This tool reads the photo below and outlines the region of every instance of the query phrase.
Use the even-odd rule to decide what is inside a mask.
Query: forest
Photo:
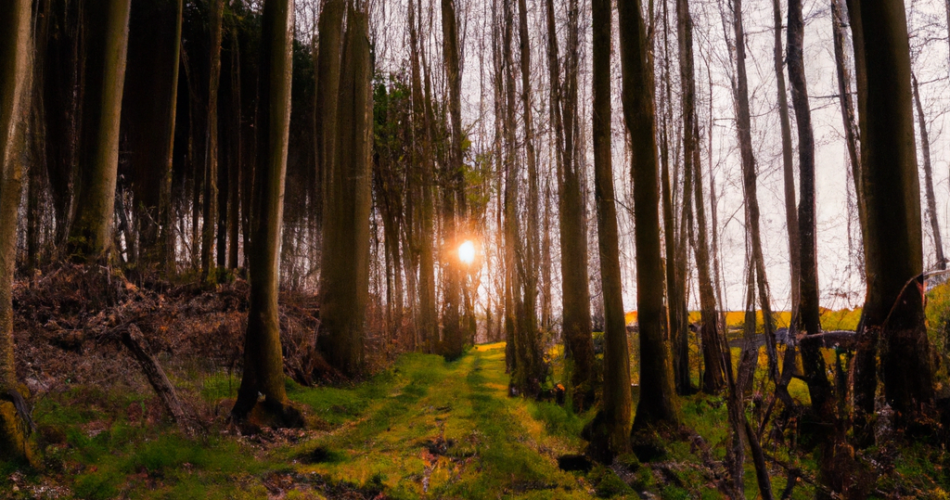
[[[534,499],[573,498],[950,499],[950,274],[941,237],[950,225],[950,0],[0,0],[0,498]]]

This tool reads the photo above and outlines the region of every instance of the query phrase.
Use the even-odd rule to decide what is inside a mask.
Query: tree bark
[[[684,169],[693,174],[693,193],[685,192],[684,197],[694,195],[697,233],[698,239],[695,251],[698,275],[702,321],[702,343],[704,362],[703,390],[710,394],[718,394],[725,386],[725,373],[718,339],[720,335],[720,325],[710,267],[704,199],[702,193],[702,172],[700,166],[699,129],[696,113],[696,97],[693,52],[692,21],[687,0],[677,0],[677,27],[679,47],[680,75],[684,136],[683,134]]]
[[[904,4],[903,0],[884,0],[877,2],[852,1],[860,18],[862,33],[875,33],[873,37],[861,37],[860,44],[855,40],[856,65],[866,70],[866,86],[858,85],[860,113],[864,167],[863,188],[867,209],[867,260],[868,294],[864,311],[866,328],[879,338],[881,343],[880,362],[885,401],[904,419],[912,419],[920,408],[934,399],[934,368],[925,325],[923,305],[922,242],[919,189],[913,119],[910,56]]]
[[[87,262],[108,260],[113,245],[112,233],[117,172],[120,117],[126,64],[129,16],[131,0],[91,0],[84,5],[84,45],[86,50],[82,97],[82,129],[80,143],[79,163],[81,172],[79,180],[75,219],[70,232],[68,251],[73,258]]]
[[[367,13],[350,9],[347,16],[347,29],[339,88],[335,152],[331,183],[327,185],[321,270],[321,322],[319,342],[325,358],[335,368],[352,378],[362,372],[364,326],[369,288],[369,217],[371,208],[372,98],[370,83],[371,73]]]
[[[558,174],[560,247],[561,255],[563,335],[570,360],[570,391],[575,409],[579,411],[589,407],[593,399],[594,367],[587,250],[587,231],[582,190],[582,172],[579,167],[574,135],[577,100],[578,33],[576,0],[571,3],[564,85],[562,92],[559,61],[552,0],[547,0],[548,53],[555,135],[558,151],[561,157]]]
[[[790,290],[791,298],[790,303],[793,322],[798,315],[800,295],[801,268],[799,228],[794,180],[793,150],[786,84],[783,66],[784,54],[782,43],[782,14],[779,0],[773,0],[774,30],[775,45],[773,58],[777,84],[778,102],[781,129],[785,207],[789,249]]]
[[[925,185],[925,193],[927,204],[927,215],[929,219],[935,247],[936,267],[941,270],[946,270],[946,262],[942,246],[942,241],[939,224],[937,217],[936,204],[933,181],[931,158],[930,143],[926,120],[919,92],[919,86],[916,76],[912,74],[912,78],[914,98],[916,104],[921,142],[921,149],[923,156],[923,165]]]
[[[742,0],[734,0],[733,5],[736,54],[736,85],[734,89],[736,103],[738,140],[743,169],[743,184],[748,220],[748,231],[751,245],[752,263],[755,273],[759,306],[763,316],[763,327],[768,356],[769,375],[774,382],[779,381],[777,353],[774,331],[775,327],[771,309],[771,301],[762,246],[760,226],[760,213],[757,195],[757,178],[751,131],[751,118],[747,75],[745,61],[746,53],[745,34],[742,22]]]
[[[803,52],[804,25],[801,0],[790,0],[788,18],[788,62],[793,104],[795,110],[799,141],[800,181],[799,228],[801,259],[799,328],[809,335],[819,334],[821,330],[819,307],[819,294],[817,268],[815,175],[814,140],[805,76]],[[833,414],[833,401],[830,384],[826,376],[825,363],[818,348],[803,343],[801,350],[804,368],[812,405],[824,421],[829,422]]]
[[[447,161],[445,178],[447,185],[443,187],[443,219],[444,245],[453,250],[461,244],[464,232],[462,222],[465,212],[464,185],[464,168],[462,154],[461,105],[461,92],[460,49],[454,0],[441,0],[442,18],[443,56],[448,86],[449,111],[451,122],[451,147]],[[447,359],[456,359],[462,355],[464,347],[464,335],[460,321],[461,295],[461,264],[452,258],[443,263],[444,288],[442,321],[444,342],[443,353]],[[448,255],[456,256],[455,251],[450,251]]]
[[[593,131],[595,182],[595,196],[597,208],[598,240],[605,313],[604,385],[602,419],[605,425],[606,442],[600,446],[608,451],[602,457],[606,463],[610,457],[629,451],[629,434],[632,417],[632,401],[630,387],[629,357],[623,301],[619,252],[619,235],[615,202],[611,156],[611,123],[610,66],[612,13],[610,0],[592,0],[593,54],[592,90],[593,94]]]
[[[851,166],[852,179],[854,183],[863,248],[866,230],[866,210],[863,193],[861,189],[862,169],[862,163],[860,153],[859,133],[855,119],[855,111],[853,101],[851,97],[851,76],[848,67],[844,50],[845,43],[844,16],[841,10],[841,0],[831,0],[832,12],[834,48],[838,83],[838,90],[847,149]]]
[[[520,367],[516,377],[523,391],[530,390],[544,381],[544,373],[543,354],[540,339],[537,310],[538,300],[539,252],[539,179],[534,142],[534,132],[532,112],[530,44],[526,0],[518,0],[520,56],[524,134],[528,181],[527,212],[527,229],[524,262],[524,311],[522,332],[523,336]]]
[[[438,330],[435,300],[435,284],[433,246],[434,231],[433,226],[434,213],[433,202],[433,166],[427,113],[425,108],[420,71],[417,27],[415,19],[414,0],[409,0],[409,20],[411,59],[411,77],[413,108],[413,129],[418,146],[413,149],[417,162],[422,164],[422,173],[420,181],[421,201],[419,241],[419,294],[420,308],[419,327],[421,331],[421,339],[426,352],[433,353],[438,339]]]
[[[174,143],[183,1],[179,0],[134,0],[130,14],[129,63],[123,98],[122,126],[127,132],[132,178],[134,208],[138,219],[140,248],[144,263],[165,265],[168,261],[168,247],[166,239],[171,228],[171,208],[172,152]]]
[[[652,97],[654,87],[652,69],[649,63],[647,37],[639,0],[621,0],[619,4],[620,42],[623,82],[622,92],[625,121],[631,138],[635,213],[637,262],[638,318],[640,330],[641,392],[634,425],[635,430],[661,425],[675,426],[680,420],[678,403],[673,386],[667,330],[668,324],[663,305],[664,280],[660,250],[659,203],[654,103]]]
[[[294,11],[293,0],[265,0],[262,22],[259,105],[262,112],[258,121],[259,154],[252,204],[252,246],[248,263],[251,287],[247,329],[244,348],[244,371],[238,396],[231,417],[240,422],[256,407],[274,419],[269,422],[276,426],[298,426],[303,424],[300,414],[287,404],[283,372],[283,362],[279,328],[278,299],[280,230],[282,226],[284,185],[289,139]],[[258,400],[261,393],[265,398],[259,406]]]
[[[7,398],[23,400],[16,376],[14,352],[14,333],[13,284],[15,271],[17,218],[24,177],[24,161],[26,157],[26,130],[30,110],[31,80],[31,2],[27,0],[16,0],[0,4],[0,395],[0,460],[16,460],[33,461],[33,451],[27,437],[27,422]]]
[[[218,89],[220,80],[221,64],[222,27],[223,21],[224,0],[210,0],[209,5],[210,10],[209,15],[210,28],[208,98],[206,112],[206,129],[204,169],[204,196],[202,224],[201,268],[205,279],[216,280],[213,270],[214,266],[215,234],[217,227],[218,207]]]
[[[343,18],[346,6],[343,0],[329,0],[324,4],[319,21],[319,51],[317,64],[315,141],[317,148],[316,155],[317,175],[320,179],[322,200],[321,212],[316,215],[321,221],[327,209],[328,200],[326,192],[332,182],[335,139],[334,131],[336,124],[340,78],[341,52],[343,33]]]

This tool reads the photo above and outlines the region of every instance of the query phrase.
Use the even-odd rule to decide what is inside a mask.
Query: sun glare
[[[474,244],[470,241],[464,241],[460,246],[458,250],[459,256],[460,261],[465,264],[470,264],[474,261],[475,255],[475,249]]]

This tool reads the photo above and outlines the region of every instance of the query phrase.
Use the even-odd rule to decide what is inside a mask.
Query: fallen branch
[[[193,435],[198,431],[197,420],[186,408],[178,397],[174,388],[156,359],[148,351],[141,330],[132,322],[122,334],[121,341],[129,350],[142,369],[150,384],[161,400],[166,409],[183,432],[188,435]]]

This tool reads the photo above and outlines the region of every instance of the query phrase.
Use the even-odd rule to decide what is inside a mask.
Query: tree
[[[880,365],[885,401],[907,422],[934,399],[934,368],[924,320],[920,199],[914,134],[910,55],[904,4],[903,0],[883,0],[876,2],[851,1],[851,16],[859,15],[861,32],[875,35],[855,37],[855,65],[864,68],[866,80],[862,86],[859,75],[859,112],[864,173],[862,181],[867,213],[866,242],[868,293],[864,309],[865,326],[880,342]]]
[[[636,232],[637,302],[640,342],[641,393],[634,423],[634,431],[658,425],[676,425],[679,421],[679,407],[674,391],[667,334],[668,323],[663,304],[664,279],[660,244],[658,176],[653,93],[653,77],[648,55],[647,35],[639,0],[620,0],[618,6],[620,25],[620,52],[622,67],[622,95],[624,114],[632,149],[632,173]]]
[[[17,218],[24,177],[23,161],[26,153],[26,128],[31,90],[30,63],[32,49],[31,32],[31,2],[27,0],[15,0],[0,4],[0,460],[33,460],[32,449],[27,440],[26,431],[28,415],[18,414],[17,402],[22,402],[23,398],[16,376],[14,353],[14,314],[12,290],[15,269]]]
[[[244,350],[244,374],[232,414],[235,420],[244,420],[251,411],[259,411],[269,418],[272,425],[299,426],[303,424],[301,415],[287,403],[284,381],[278,310],[278,264],[290,122],[292,55],[294,9],[293,0],[267,0],[264,4],[260,58],[260,103],[258,160],[252,205],[252,234],[249,267],[251,290]],[[258,404],[259,395],[264,395],[263,403]]]
[[[745,61],[746,53],[745,34],[742,21],[742,0],[733,0],[733,7],[736,54],[736,78],[733,90],[736,104],[736,123],[742,161],[744,199],[746,204],[747,228],[751,249],[752,267],[756,280],[759,306],[762,312],[764,333],[768,356],[769,375],[774,382],[779,380],[777,353],[770,297],[763,251],[760,227],[760,213],[757,192],[757,178],[751,131],[751,117],[747,74]]]
[[[221,69],[221,53],[224,0],[209,0],[209,15],[210,27],[208,97],[206,113],[206,122],[204,195],[201,257],[201,268],[206,280],[214,277],[212,270],[214,265],[215,232],[217,227],[218,207],[218,94]]]
[[[529,32],[527,17],[527,8],[525,0],[518,0],[519,12],[519,35],[523,114],[528,181],[527,212],[527,230],[524,260],[524,313],[522,317],[521,340],[518,344],[516,353],[519,357],[519,368],[516,372],[516,382],[524,392],[535,392],[544,378],[543,356],[539,333],[537,307],[538,301],[539,253],[539,177],[534,144],[534,137],[530,75],[531,71]]]
[[[122,128],[127,131],[132,167],[132,187],[139,224],[142,256],[147,263],[171,264],[174,257],[172,207],[172,158],[175,130],[183,0],[135,0],[131,10],[128,67],[122,105]]]
[[[776,76],[782,147],[784,196],[785,200],[786,226],[788,234],[791,306],[791,310],[793,318],[797,317],[800,297],[800,280],[801,269],[799,227],[794,179],[793,150],[786,83],[783,63],[785,59],[782,43],[782,16],[779,0],[773,0],[774,32],[775,45],[773,55],[774,68]]]
[[[349,376],[356,376],[362,371],[364,326],[369,287],[369,219],[371,204],[372,107],[370,56],[367,14],[351,8],[348,13],[340,82],[334,152],[330,182],[326,187],[320,295],[320,327],[319,344],[325,358],[336,369]]]
[[[559,58],[554,18],[553,0],[547,0],[548,54],[551,88],[551,99],[556,147],[559,155],[558,168],[559,219],[562,286],[562,330],[570,362],[570,390],[575,409],[580,410],[592,404],[594,376],[594,360],[588,276],[587,231],[581,187],[581,173],[575,150],[574,128],[577,106],[578,29],[576,0],[572,0],[568,30],[567,64],[562,96]]]
[[[84,32],[85,62],[81,109],[83,113],[79,151],[79,173],[76,212],[69,238],[69,252],[74,258],[88,262],[108,259],[112,246],[112,233],[118,161],[119,128],[127,52],[128,28],[131,0],[91,0],[84,5]]]
[[[806,83],[803,53],[804,25],[801,0],[790,0],[788,16],[788,65],[799,140],[800,182],[799,220],[800,256],[801,262],[799,328],[810,336],[821,332],[817,264],[814,138]],[[803,344],[801,349],[803,364],[813,406],[824,421],[829,422],[833,411],[830,384],[825,373],[825,364],[817,345],[813,342]]]
[[[446,166],[445,178],[446,184],[443,189],[444,244],[451,248],[457,248],[461,241],[461,222],[465,215],[464,174],[462,151],[461,108],[461,77],[459,40],[454,0],[442,0],[442,18],[443,56],[448,85],[451,140],[450,152]],[[453,259],[444,264],[443,273],[445,285],[442,322],[443,326],[444,355],[449,359],[455,359],[462,355],[464,346],[464,336],[459,319],[461,292],[460,288],[461,274],[458,262]]]
[[[421,229],[418,236],[419,270],[419,303],[420,311],[417,327],[421,332],[421,339],[427,352],[433,352],[438,335],[437,315],[436,311],[433,245],[433,169],[428,117],[425,106],[420,73],[418,38],[414,0],[409,0],[409,21],[411,61],[411,86],[413,109],[413,130],[415,145],[413,149],[414,163],[422,165],[422,172],[415,192],[421,194],[418,201]]]
[[[604,379],[603,406],[600,419],[604,425],[603,442],[591,446],[592,450],[601,448],[600,459],[609,463],[611,457],[629,451],[629,432],[632,414],[632,401],[630,387],[630,370],[625,313],[623,308],[618,229],[611,160],[611,139],[610,63],[612,14],[610,0],[592,0],[593,51],[593,132],[596,202],[602,284],[604,297],[605,319]]]
[[[334,132],[336,121],[339,91],[341,58],[343,31],[343,18],[346,6],[343,0],[327,0],[320,13],[319,28],[318,58],[316,68],[315,137],[314,141],[315,147],[316,175],[319,187],[317,195],[321,198],[322,203],[318,205],[320,211],[316,215],[318,226],[322,226],[323,213],[327,210],[327,200],[324,193],[332,181],[332,170],[334,138]]]
[[[947,265],[944,255],[939,223],[937,218],[936,203],[932,171],[930,143],[926,119],[921,101],[917,77],[912,74],[913,91],[917,112],[921,142],[921,149],[923,156],[923,166],[925,186],[925,193],[927,204],[927,216],[930,223],[935,249],[936,265],[938,269],[945,270]]]
[[[725,386],[725,369],[720,344],[717,340],[720,335],[720,324],[711,274],[706,222],[702,189],[702,175],[700,165],[699,128],[696,112],[696,97],[693,55],[692,21],[687,0],[677,0],[677,10],[681,92],[683,116],[683,136],[684,168],[688,175],[692,175],[693,192],[685,191],[684,197],[695,195],[697,241],[694,247],[699,278],[699,286],[702,320],[702,344],[705,369],[703,373],[703,390],[711,394],[718,394]]]

